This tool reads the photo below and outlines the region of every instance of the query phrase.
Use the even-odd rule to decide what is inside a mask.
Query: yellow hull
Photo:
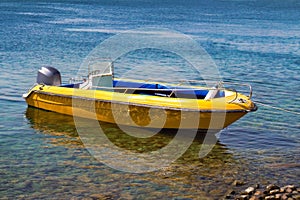
[[[243,116],[248,112],[256,110],[255,104],[244,95],[233,93],[224,97],[210,100],[196,99],[175,98],[154,96],[134,94],[129,94],[98,90],[86,90],[62,87],[52,86],[37,85],[28,92],[24,97],[28,105],[33,107],[73,116],[94,119],[105,122],[114,123],[122,125],[156,128],[170,128],[175,129],[179,128],[188,129],[214,129],[218,130],[223,129]],[[245,101],[239,102],[237,101],[229,103],[232,99],[242,99]]]

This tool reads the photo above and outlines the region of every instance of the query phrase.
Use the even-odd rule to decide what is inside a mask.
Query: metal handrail
[[[176,88],[176,86],[182,86],[184,82],[203,83],[207,83],[205,84],[209,83],[207,82],[216,83],[216,81],[193,80],[180,80],[180,82],[176,85],[174,85],[175,87],[164,89],[142,88],[138,88],[118,87],[109,87],[93,86],[93,88],[100,89],[105,89],[112,90],[110,89],[119,90],[124,90],[124,94],[128,92],[128,90],[134,90],[159,91],[171,91],[171,93],[166,97],[171,97],[175,92],[182,91],[193,91],[196,89],[194,88]],[[231,88],[221,87],[207,87],[198,85],[199,89],[201,89],[200,87],[206,87],[202,89],[210,90],[228,90],[234,92],[235,92],[235,96],[233,100],[228,101],[227,103],[231,103],[235,101],[238,97],[238,93],[237,90]],[[245,86],[249,87],[249,93],[248,98],[251,99],[252,97],[253,92],[252,87],[250,84],[246,83],[238,83],[227,81],[221,81],[219,82],[223,84],[221,85],[227,84],[232,85]],[[155,80],[147,79],[147,81],[145,82],[153,81]],[[165,82],[161,82],[159,83],[163,83]]]
[[[169,88],[163,89],[157,88],[141,88],[125,87],[109,87],[97,86],[93,86],[91,87],[97,89],[118,90],[125,90],[124,93],[125,93],[129,90],[134,90],[134,91],[138,90],[149,91],[172,91],[172,93],[179,91],[195,91],[195,88]],[[225,90],[225,88],[205,88],[205,90]],[[170,97],[169,94],[168,96]]]
[[[69,79],[68,83],[70,84],[78,82],[82,82],[84,80],[83,76],[82,78],[77,77],[73,78],[74,77],[70,78]]]
[[[235,92],[235,98],[234,99],[227,102],[227,103],[231,103],[235,101],[236,100],[238,96],[238,92],[234,89],[227,89],[227,90]]]
[[[228,83],[234,85],[246,86],[249,87],[249,93],[248,98],[251,99],[252,97],[253,92],[252,87],[250,84],[246,83],[236,83],[227,81],[223,83]]]
[[[229,84],[234,85],[245,86],[249,87],[249,93],[248,98],[251,99],[252,97],[253,92],[252,87],[250,84],[246,83],[239,83],[228,81],[221,81],[222,84]],[[207,83],[209,82],[214,83],[217,81],[208,80],[210,81],[200,80],[181,80],[181,82],[188,82],[203,83]],[[236,92],[238,91],[233,90]]]

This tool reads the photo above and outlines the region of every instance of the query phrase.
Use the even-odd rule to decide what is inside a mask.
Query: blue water
[[[282,1],[260,0],[244,1],[240,0],[192,1],[155,1],[141,0],[87,1],[44,1],[0,1],[1,24],[0,37],[0,81],[1,85],[0,94],[0,198],[51,199],[89,198],[158,199],[187,198],[219,199],[235,187],[231,185],[234,180],[242,180],[249,186],[259,183],[264,185],[269,183],[284,184],[298,184],[300,171],[300,122],[299,118],[300,106],[300,2],[295,0]],[[70,77],[75,76],[82,62],[98,44],[108,38],[124,31],[143,27],[166,28],[188,35],[206,50],[216,63],[224,80],[250,83],[254,89],[253,101],[288,110],[293,112],[284,111],[258,104],[259,110],[246,116],[222,131],[219,141],[210,154],[202,159],[197,158],[200,142],[195,141],[187,153],[168,167],[156,172],[141,174],[132,174],[114,170],[94,159],[85,149],[78,137],[72,118],[57,114],[28,108],[21,96],[35,82],[37,70],[44,65],[54,66],[60,70],[65,82]],[[170,60],[154,51],[149,54],[137,53],[122,61],[130,65],[159,63],[167,69],[172,64]],[[118,139],[119,131],[116,126],[106,124],[112,138]],[[176,69],[170,73],[163,73],[165,77],[176,79],[182,75]],[[169,140],[168,136],[158,136],[157,141]],[[120,140],[126,143],[130,142],[126,137]],[[159,78],[154,72],[152,79]]]

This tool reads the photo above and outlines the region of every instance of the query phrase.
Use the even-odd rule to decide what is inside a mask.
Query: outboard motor
[[[38,84],[42,84],[56,86],[60,86],[61,84],[61,77],[60,73],[56,68],[48,66],[44,66],[46,67],[42,67],[38,72],[37,77],[37,82]]]

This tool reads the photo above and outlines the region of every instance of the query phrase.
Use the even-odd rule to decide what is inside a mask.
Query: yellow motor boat
[[[183,129],[221,130],[239,119],[249,112],[257,110],[257,106],[251,101],[252,90],[249,84],[249,95],[242,94],[233,89],[225,88],[226,83],[220,82],[213,87],[204,86],[200,86],[199,81],[191,81],[181,82],[176,84],[148,81],[114,78],[113,71],[113,64],[109,64],[106,68],[89,71],[87,77],[79,81],[73,79],[67,84],[62,84],[60,72],[56,69],[52,67],[43,67],[38,71],[37,82],[23,97],[26,101],[28,105],[37,108],[73,116],[94,119],[105,122],[128,126],[152,128]]]

